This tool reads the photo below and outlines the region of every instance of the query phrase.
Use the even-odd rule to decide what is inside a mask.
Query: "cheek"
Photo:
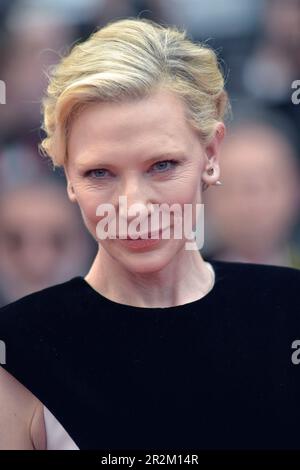
[[[163,188],[160,194],[160,198],[161,202],[173,203],[186,204],[194,204],[195,202],[199,202],[199,196],[201,193],[201,187],[200,183],[201,179],[199,167],[193,166],[172,181],[167,183]]]
[[[179,204],[183,212],[185,204],[193,206],[193,223],[195,220],[195,204],[201,203],[200,170],[196,165],[191,165],[187,170],[173,180],[159,185],[151,191],[155,199],[154,203],[162,204],[164,203],[170,206],[173,204]],[[97,240],[96,229],[97,225],[102,218],[96,214],[97,207],[101,204],[106,203],[111,203],[112,197],[111,191],[105,193],[105,196],[92,188],[83,188],[78,184],[76,188],[76,194],[77,200],[85,225],[94,238]]]
[[[96,213],[97,208],[102,202],[97,195],[90,192],[85,193],[81,193],[80,195],[77,195],[77,200],[82,217],[85,224],[92,236],[96,239],[96,226],[100,218]]]
[[[201,187],[200,180],[201,182],[201,177],[198,169],[194,168],[193,174],[189,175],[188,184],[182,185],[178,185],[176,193],[177,202],[181,205],[182,209],[182,213],[184,214],[184,219],[182,220],[182,224],[186,224],[186,233],[188,233],[192,228],[195,229],[197,219],[201,224],[200,211],[202,202]]]

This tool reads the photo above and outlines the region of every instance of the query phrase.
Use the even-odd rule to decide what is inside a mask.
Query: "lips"
[[[149,236],[146,237],[140,237],[136,238],[126,237],[126,240],[139,240],[152,238]]]
[[[143,237],[134,238],[130,237],[126,237],[126,240],[142,240],[153,239],[151,238],[155,236],[154,235],[148,234],[147,236]]]
[[[141,240],[156,239],[151,237],[157,237],[157,235],[159,239],[162,233],[162,230],[159,230],[159,231],[151,233],[148,233],[145,237],[145,234],[143,238],[143,236],[139,236],[138,238],[134,238],[129,236],[125,238],[116,237],[122,240],[132,240],[134,241]]]

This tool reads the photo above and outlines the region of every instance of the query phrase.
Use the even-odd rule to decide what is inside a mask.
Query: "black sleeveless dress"
[[[76,277],[64,283],[39,291],[0,309],[0,338],[6,345],[6,362],[3,366],[35,395],[56,417],[80,449],[136,449],[159,450],[265,448],[300,448],[299,427],[300,365],[297,360],[296,340],[300,338],[300,271],[290,268],[208,260],[215,271],[215,284],[212,290],[199,300],[179,306],[164,308],[146,308],[123,305],[110,300],[98,293],[81,277]]]

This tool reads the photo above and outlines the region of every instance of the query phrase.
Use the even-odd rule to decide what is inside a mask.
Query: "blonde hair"
[[[86,41],[76,44],[72,49],[52,70],[49,76],[49,84],[42,105],[44,119],[42,127],[46,135],[39,146],[42,154],[50,156],[55,166],[62,166],[67,160],[67,140],[72,120],[83,108],[93,102],[109,101],[113,102],[129,99],[143,98],[161,86],[178,94],[186,102],[187,118],[199,132],[203,141],[207,143],[213,134],[216,122],[224,120],[225,114],[230,108],[229,101],[224,86],[224,78],[219,65],[217,56],[213,50],[206,45],[192,42],[187,36],[186,32],[175,27],[166,27],[145,19],[126,19],[112,22],[92,34]]]

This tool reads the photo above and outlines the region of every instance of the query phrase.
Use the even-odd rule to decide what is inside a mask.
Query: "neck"
[[[169,264],[162,269],[154,272],[140,273],[129,271],[121,264],[113,258],[101,247],[88,274],[86,275],[85,280],[97,291],[106,297],[118,303],[140,307],[167,307],[185,304],[199,299],[204,296],[211,290],[213,282],[213,275],[198,250],[194,250],[188,251],[183,249],[173,258]]]

